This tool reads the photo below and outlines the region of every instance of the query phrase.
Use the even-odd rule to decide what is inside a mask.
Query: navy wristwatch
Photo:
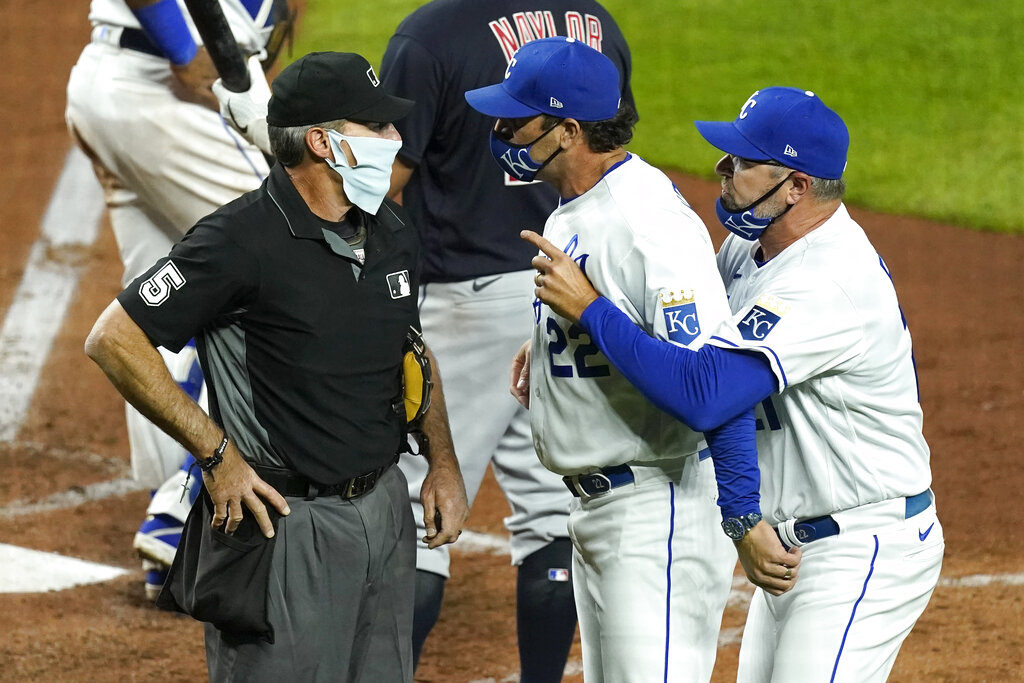
[[[721,524],[724,531],[727,536],[734,541],[738,541],[742,540],[749,530],[762,520],[762,514],[754,512],[743,516],[726,518]]]

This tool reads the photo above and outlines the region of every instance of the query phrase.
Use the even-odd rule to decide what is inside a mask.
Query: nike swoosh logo
[[[474,280],[472,287],[474,292],[478,292],[502,278],[498,276],[491,279],[482,282],[478,280]]]
[[[919,531],[919,538],[922,542],[926,540],[934,526],[934,522],[923,532]]]
[[[228,103],[227,108],[233,125],[234,125],[244,136],[247,132],[248,125],[244,127],[239,124],[235,116],[231,107],[230,103]]]

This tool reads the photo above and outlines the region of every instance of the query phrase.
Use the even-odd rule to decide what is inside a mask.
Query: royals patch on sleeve
[[[693,290],[663,290],[660,294],[662,312],[664,317],[668,338],[672,341],[686,345],[695,340],[701,333],[694,293]]]
[[[781,320],[790,307],[777,298],[769,296],[764,296],[759,298],[755,304],[740,321],[737,326],[742,338],[751,341],[763,341],[767,336]]]

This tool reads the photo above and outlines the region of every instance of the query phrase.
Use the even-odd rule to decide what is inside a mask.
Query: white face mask
[[[341,176],[344,182],[344,192],[352,203],[370,214],[376,214],[389,189],[393,162],[402,145],[401,141],[397,141],[374,137],[346,136],[332,130],[328,130],[328,136],[335,160],[325,159],[326,163]],[[342,141],[347,141],[357,162],[354,166],[349,166],[347,157],[341,146]]]

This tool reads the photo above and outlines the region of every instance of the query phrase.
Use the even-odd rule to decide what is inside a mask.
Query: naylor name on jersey
[[[508,63],[514,54],[522,45],[534,40],[562,35],[574,38],[602,52],[603,30],[600,19],[596,16],[575,11],[564,12],[564,32],[560,33],[556,26],[554,13],[549,10],[515,12],[511,18],[504,16],[489,22],[488,24]]]

